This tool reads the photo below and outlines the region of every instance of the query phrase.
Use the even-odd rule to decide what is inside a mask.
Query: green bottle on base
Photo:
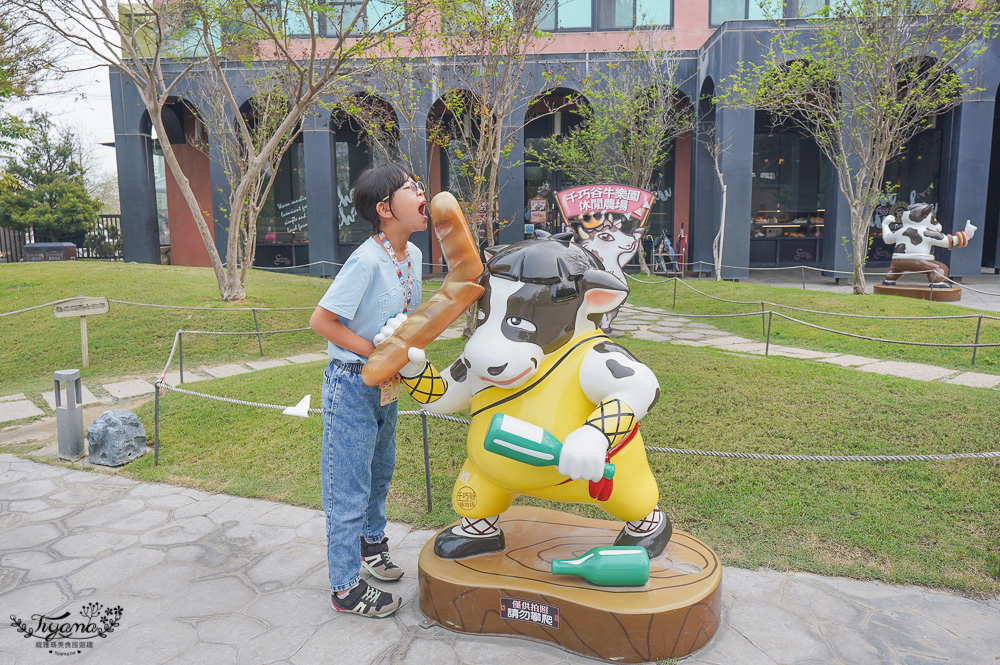
[[[642,586],[648,581],[650,568],[648,554],[644,548],[632,546],[605,546],[592,549],[580,557],[572,559],[556,559],[551,562],[551,572],[555,575],[573,575],[580,576],[598,586]]]

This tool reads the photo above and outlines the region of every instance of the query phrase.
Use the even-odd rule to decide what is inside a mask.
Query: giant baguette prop
[[[363,369],[362,378],[367,385],[375,386],[390,378],[407,364],[409,348],[424,348],[465,312],[485,291],[478,281],[484,269],[478,250],[457,200],[451,193],[441,192],[433,197],[430,206],[432,223],[450,271],[440,288],[427,300],[419,305],[400,327],[372,353]]]

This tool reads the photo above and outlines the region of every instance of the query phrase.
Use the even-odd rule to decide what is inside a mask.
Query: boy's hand
[[[373,344],[377,347],[383,342],[390,337],[393,333],[407,318],[406,314],[402,313],[389,319],[376,335],[373,340]]]

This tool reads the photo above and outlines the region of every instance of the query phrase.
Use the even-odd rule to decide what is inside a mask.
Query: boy
[[[356,180],[353,204],[359,215],[372,225],[372,235],[350,256],[309,320],[311,328],[328,340],[329,365],[325,371],[322,395],[323,427],[321,470],[323,504],[327,522],[328,560],[333,609],[373,617],[386,617],[400,608],[400,597],[368,585],[359,575],[362,564],[377,580],[397,581],[404,572],[390,560],[384,529],[386,525],[385,501],[394,468],[398,386],[367,386],[362,382],[361,369],[375,347],[373,340],[389,318],[414,310],[421,300],[421,251],[408,240],[411,234],[427,228],[423,186],[398,164],[385,164],[364,171]]]

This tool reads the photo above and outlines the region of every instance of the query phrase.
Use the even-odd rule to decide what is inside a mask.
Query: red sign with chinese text
[[[580,217],[584,222],[592,215],[603,213],[616,213],[633,221],[636,226],[643,226],[653,202],[654,194],[639,188],[607,184],[571,188],[556,193],[556,201],[563,216],[568,222]]]

